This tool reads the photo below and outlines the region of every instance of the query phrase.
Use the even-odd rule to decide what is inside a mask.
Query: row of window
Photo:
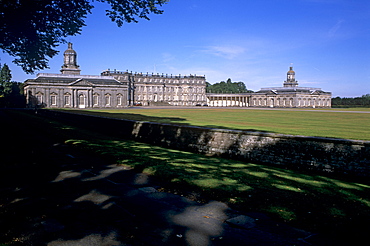
[[[317,100],[309,98],[308,99],[304,98],[298,98],[298,105],[296,106],[315,106],[313,105],[322,106],[330,106],[330,103],[331,99],[319,99]],[[281,100],[280,98],[275,99],[271,98],[270,101],[270,105],[272,106],[276,105],[277,106],[294,106],[293,99],[294,98],[289,98],[289,101],[286,97]],[[253,98],[252,105],[253,106],[267,106],[268,102],[267,98],[261,99],[263,98]]]
[[[173,87],[155,86],[137,86],[136,89],[137,92],[169,92],[187,93],[205,93],[205,88],[203,87],[186,88],[178,87]]]
[[[317,99],[313,98],[298,98],[298,101],[305,100],[322,101],[320,100],[325,101],[329,101],[331,100],[330,98],[326,98],[320,99],[322,98]],[[259,100],[264,99],[262,100],[267,100],[267,98],[253,98],[253,100],[257,100],[257,99]],[[278,98],[275,100],[287,100],[287,98],[282,98],[284,99]],[[291,100],[293,100],[293,98],[288,98]],[[274,98],[270,98],[273,100],[274,100]]]
[[[99,105],[111,106],[112,104],[112,98],[113,98],[111,94],[105,94],[103,98],[99,94],[95,93],[97,94],[93,94],[93,106],[101,106]],[[77,100],[77,105],[81,107],[82,106],[88,106],[87,97],[85,94],[82,93],[78,95]],[[63,101],[64,106],[70,106],[72,105],[72,97],[70,93],[67,93],[63,95]],[[53,92],[50,96],[50,106],[63,106],[63,105],[58,105],[58,94],[54,93]],[[39,105],[45,104],[46,102],[43,94],[39,92],[39,93],[36,94],[36,103]],[[119,93],[119,94],[116,95],[116,105],[119,106],[124,106],[124,99],[123,95]],[[103,100],[101,105],[101,100]]]
[[[183,95],[179,96],[173,95],[136,95],[136,100],[139,101],[180,101],[205,101],[205,96],[203,95]]]
[[[175,84],[181,84],[179,83],[186,84],[204,84],[204,81],[202,80],[182,80],[172,79],[174,80],[169,79],[165,79],[147,78],[139,78],[138,77],[137,82],[149,82],[158,83]],[[127,78],[124,79],[127,80]]]

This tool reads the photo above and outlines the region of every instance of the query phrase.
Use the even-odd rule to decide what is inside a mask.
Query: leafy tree
[[[343,97],[345,98],[338,97],[332,98],[332,107],[370,107],[370,94],[367,94],[360,97],[349,98]]]
[[[7,64],[4,64],[2,67],[0,63],[0,97],[3,97],[11,93],[12,91],[12,85],[11,81],[12,75],[11,77],[11,72]]]
[[[85,24],[85,19],[93,7],[93,2],[104,2],[110,4],[110,9],[106,10],[106,15],[120,27],[125,22],[138,22],[137,18],[149,19],[148,15],[152,13],[156,14],[160,14],[164,11],[157,9],[157,6],[161,6],[169,0],[0,0],[0,49],[12,56],[16,58],[12,61],[19,66],[27,73],[32,73],[36,70],[48,68],[48,60],[59,52],[55,49],[60,43],[65,43],[68,36],[73,36],[81,33],[81,29]]]
[[[225,82],[223,81],[216,83],[212,85],[209,83],[206,84],[206,91],[209,93],[242,93],[253,92],[249,90],[248,90],[244,83],[245,82],[232,82],[230,78]]]

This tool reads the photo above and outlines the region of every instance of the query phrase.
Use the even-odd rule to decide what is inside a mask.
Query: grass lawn
[[[363,111],[368,111],[368,109],[354,109],[302,110],[298,111],[294,110],[272,110],[228,108],[194,108],[184,109],[176,108],[164,109],[146,108],[138,109],[130,108],[132,109],[112,110],[70,110],[76,112],[125,119],[166,123],[177,124],[181,124],[219,128],[264,131],[286,134],[310,136],[329,137],[362,140],[370,140],[370,113],[363,113]],[[345,112],[348,111],[358,111],[358,113],[354,112]],[[339,110],[344,112],[335,112]]]
[[[58,141],[62,141],[77,149],[105,158],[113,163],[131,166],[138,171],[153,175],[163,182],[163,190],[177,190],[185,194],[191,191],[206,199],[214,199],[226,202],[237,209],[244,211],[263,212],[274,218],[298,227],[316,232],[320,232],[340,238],[348,236],[353,240],[360,238],[368,234],[370,215],[370,182],[362,180],[352,180],[290,170],[282,169],[276,167],[207,156],[153,146],[146,144],[124,140],[92,132],[29,115],[20,115],[19,118],[35,131],[55,137]],[[228,112],[263,113],[258,111],[228,110]],[[126,112],[135,115],[132,111],[117,111],[118,115]],[[184,110],[190,115],[193,110]],[[141,110],[139,115],[146,115]]]

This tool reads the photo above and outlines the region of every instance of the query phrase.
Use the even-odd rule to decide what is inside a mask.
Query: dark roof
[[[66,76],[58,74],[55,74],[55,76],[51,75],[53,74],[44,75],[40,74],[39,76],[34,79],[29,79],[24,82],[28,83],[27,82],[31,83],[50,84],[55,84],[76,85],[80,84],[83,85],[115,85],[117,86],[124,85],[126,84],[122,83],[115,79],[111,77],[105,76],[86,76],[80,75]]]
[[[313,94],[311,93],[320,94],[326,94],[331,92],[325,92],[323,91],[319,88],[301,87],[276,87],[272,88],[263,88],[259,91],[255,92],[264,94],[265,93],[284,94],[298,93]]]

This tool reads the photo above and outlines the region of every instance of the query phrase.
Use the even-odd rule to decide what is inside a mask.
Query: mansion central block
[[[60,74],[39,73],[35,79],[29,79],[25,81],[24,89],[27,99],[28,107],[63,108],[122,108],[134,105],[151,106],[193,106],[206,105],[216,107],[228,106],[245,107],[266,107],[301,108],[305,107],[316,108],[331,107],[331,93],[323,91],[319,88],[299,87],[295,77],[295,73],[291,67],[287,74],[287,80],[283,83],[283,87],[263,88],[259,91],[251,93],[225,94],[206,93],[206,81],[205,76],[193,75],[180,75],[148,74],[106,70],[99,75],[81,75],[79,66],[77,64],[77,54],[69,43],[68,48],[64,53],[64,62]]]

